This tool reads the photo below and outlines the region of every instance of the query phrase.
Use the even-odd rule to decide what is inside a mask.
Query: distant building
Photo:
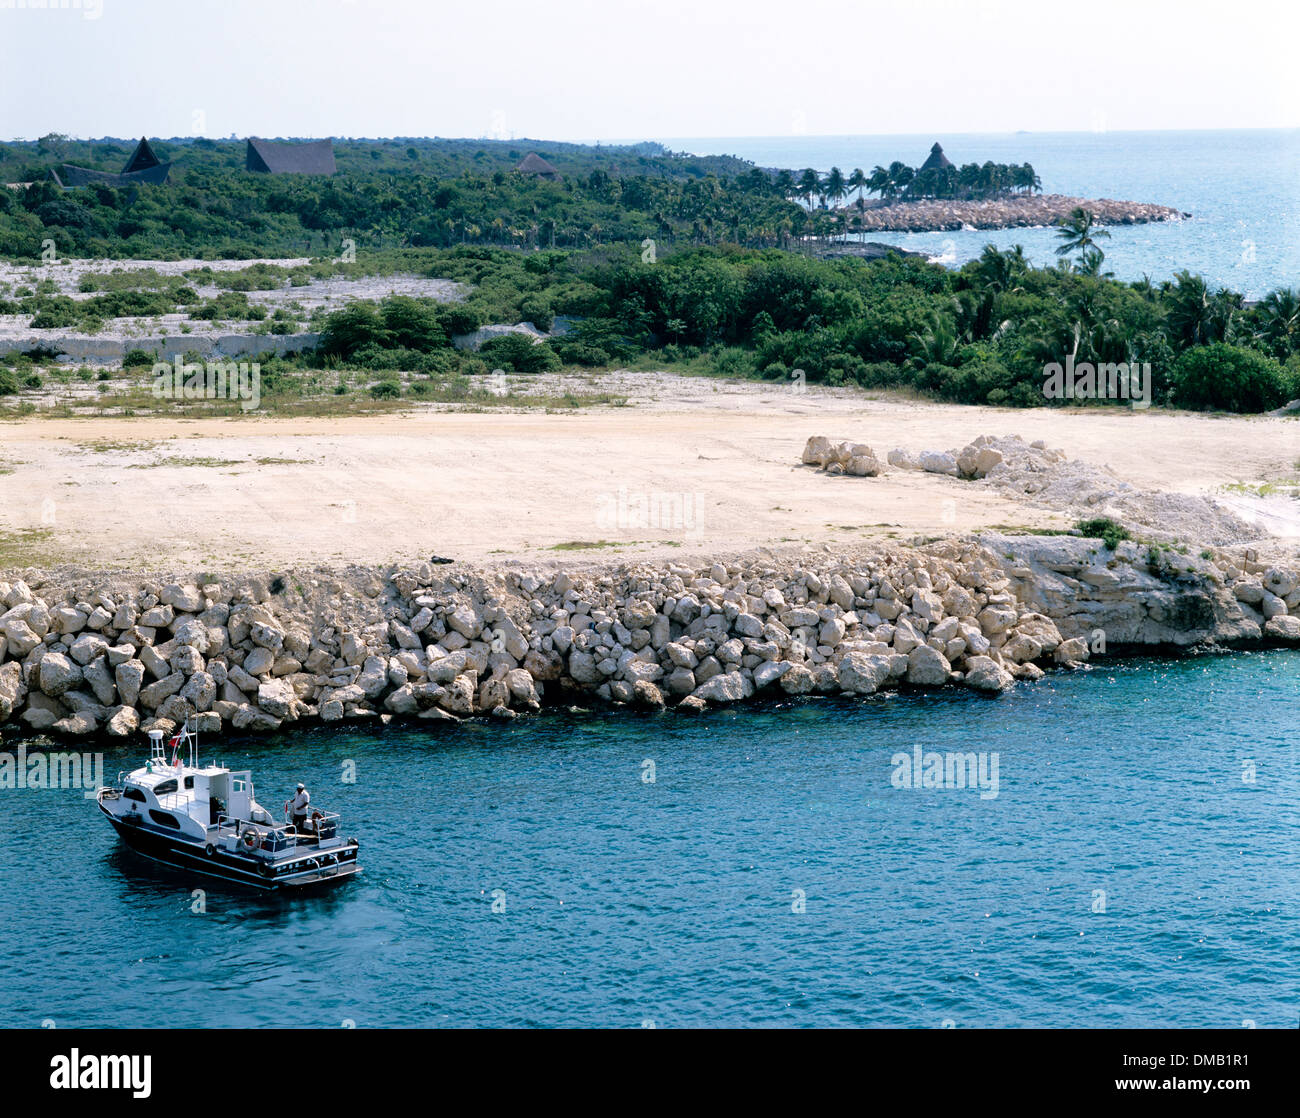
[[[298,143],[281,143],[252,138],[247,139],[246,170],[257,173],[286,174],[333,175],[336,171],[335,157],[330,139]]]
[[[171,163],[160,161],[146,138],[142,137],[126,164],[122,172],[116,174],[65,164],[58,168],[52,168],[49,173],[49,179],[61,188],[68,189],[98,184],[120,187],[141,184],[160,185],[168,181]]]
[[[550,181],[554,181],[560,179],[560,173],[553,165],[535,153],[530,152],[515,168],[516,172],[540,177]]]
[[[940,170],[953,167],[951,161],[946,157],[940,144],[936,142],[932,147],[928,157],[921,167],[919,171],[934,170]]]

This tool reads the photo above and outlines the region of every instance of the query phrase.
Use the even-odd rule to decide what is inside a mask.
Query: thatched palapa
[[[531,152],[515,167],[515,171],[524,174],[532,175],[549,180],[557,180],[561,177],[559,171],[546,160],[535,153]]]
[[[246,159],[246,170],[257,173],[331,175],[337,171],[331,139],[298,143],[282,143],[259,139],[249,138],[247,142]]]
[[[160,185],[168,180],[171,163],[161,161],[143,136],[120,173],[106,172],[65,164],[60,168],[50,170],[49,177],[59,187],[69,189],[98,184],[120,187],[143,184]]]

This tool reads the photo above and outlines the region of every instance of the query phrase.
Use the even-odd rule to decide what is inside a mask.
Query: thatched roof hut
[[[550,180],[557,180],[560,176],[559,171],[550,163],[535,153],[530,152],[514,169],[518,172],[538,176]]]
[[[946,156],[940,144],[937,142],[932,145],[929,156],[921,166],[920,171],[933,170],[940,170],[954,166]]]
[[[295,173],[305,174],[332,175],[337,171],[331,139],[298,143],[281,143],[252,138],[248,138],[246,152],[246,169],[251,172],[275,174]]]
[[[123,169],[123,174],[129,174],[155,167],[161,166],[161,161],[157,156],[146,138],[142,137]]]
[[[167,182],[171,164],[160,161],[145,137],[143,136],[120,173],[105,172],[68,164],[50,170],[49,179],[61,188],[68,189],[98,184],[120,187],[142,184],[158,185]]]

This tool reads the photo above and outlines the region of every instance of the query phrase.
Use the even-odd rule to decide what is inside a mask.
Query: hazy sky
[[[972,131],[1300,127],[1300,4],[1295,0],[1030,0],[786,0],[469,0],[0,0],[0,138],[32,138],[54,130],[74,135],[511,136],[569,140],[809,134],[955,133]]]

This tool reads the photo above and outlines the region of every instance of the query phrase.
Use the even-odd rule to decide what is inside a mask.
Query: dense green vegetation
[[[1193,408],[1260,412],[1300,396],[1300,292],[1276,291],[1254,306],[1185,272],[1162,284],[1117,282],[1102,272],[1101,231],[1081,211],[1063,226],[1058,267],[1030,268],[1020,250],[988,250],[956,272],[911,258],[820,260],[774,247],[843,228],[844,217],[809,208],[865,189],[900,197],[917,176],[768,173],[733,157],[676,156],[655,145],[609,148],[482,141],[339,141],[337,176],[259,176],[243,172],[243,143],[199,140],[154,144],[161,158],[176,160],[172,184],[121,190],[100,186],[61,193],[43,180],[21,190],[0,190],[0,255],[35,262],[47,237],[61,256],[242,258],[310,253],[311,263],[261,264],[230,273],[199,266],[177,277],[146,268],[84,277],[76,300],[34,271],[31,283],[0,288],[0,314],[31,314],[34,326],[93,331],[108,320],[185,311],[198,321],[251,323],[262,333],[323,332],[319,351],[265,365],[266,391],[306,382],[321,387],[312,369],[381,374],[376,399],[414,389],[396,375],[460,379],[497,368],[526,373],[617,364],[903,390],[959,402],[1019,406],[1070,402],[1043,399],[1045,365],[1149,363],[1154,403]],[[453,279],[469,292],[461,303],[394,297],[316,316],[291,304],[270,312],[247,298],[254,291],[303,286],[320,277],[401,272]],[[56,160],[117,168],[130,144],[80,144],[48,136],[44,142],[0,147],[0,179],[34,181]],[[516,336],[490,340],[477,355],[454,349],[452,339],[487,324],[527,321],[546,332],[558,321],[566,328],[541,345]],[[987,174],[952,167],[961,190],[1037,189],[1032,170],[987,166]],[[511,168],[529,150],[538,150],[562,172],[558,182],[518,174]],[[0,394],[12,394],[41,373],[39,354],[0,379]]]
[[[787,381],[799,370],[808,382],[902,388],[963,403],[1041,407],[1045,365],[1072,355],[1076,363],[1150,362],[1153,402],[1189,408],[1260,412],[1300,396],[1300,335],[1291,320],[1300,302],[1287,291],[1248,309],[1230,292],[1207,296],[1202,281],[1185,273],[1163,285],[1119,283],[1068,267],[1030,269],[1019,251],[988,250],[956,273],[913,259],[823,261],[778,251],[725,247],[682,250],[649,265],[632,250],[525,254],[493,249],[461,248],[428,253],[423,270],[474,285],[466,302],[442,305],[400,298],[351,307],[328,317],[322,349],[330,358],[356,367],[544,371],[563,364],[594,367],[638,362]],[[557,314],[577,320],[568,333],[536,346],[518,336],[489,342],[476,357],[450,350],[450,337],[489,322],[548,321]]]
[[[898,162],[866,172],[767,172],[738,157],[676,155],[657,144],[606,147],[520,141],[412,139],[335,141],[338,172],[334,177],[249,174],[244,169],[244,141],[189,139],[152,142],[159,159],[173,162],[170,182],[161,186],[95,186],[64,192],[48,181],[49,170],[64,162],[117,172],[134,145],[126,141],[92,142],[51,135],[40,141],[0,145],[0,182],[32,184],[15,191],[0,190],[0,256],[33,260],[50,239],[57,255],[170,260],[189,255],[233,259],[344,251],[350,239],[358,249],[486,244],[528,247],[583,247],[618,241],[789,247],[797,238],[850,232],[854,215],[830,211],[853,193],[875,192],[888,201],[931,197],[976,198],[1041,186],[1031,167],[989,163],[918,171]],[[537,151],[561,173],[558,182],[514,172],[528,151]]]
[[[173,161],[170,183],[160,186],[94,186],[63,192],[47,180],[48,170],[62,161],[117,172],[131,144],[77,142],[49,136],[42,142],[0,146],[0,182],[32,183],[18,190],[0,190],[0,257],[39,259],[43,240],[52,240],[59,256],[153,259],[244,258],[343,253],[349,239],[360,252],[395,247],[491,243],[527,247],[576,247],[653,238],[660,242],[782,244],[801,233],[827,233],[834,220],[828,213],[811,215],[781,194],[772,175],[734,157],[674,155],[657,144],[616,147],[451,140],[336,141],[336,176],[257,175],[244,171],[244,141],[157,141],[152,144],[160,159]],[[537,151],[561,172],[558,182],[513,171],[528,151]]]

